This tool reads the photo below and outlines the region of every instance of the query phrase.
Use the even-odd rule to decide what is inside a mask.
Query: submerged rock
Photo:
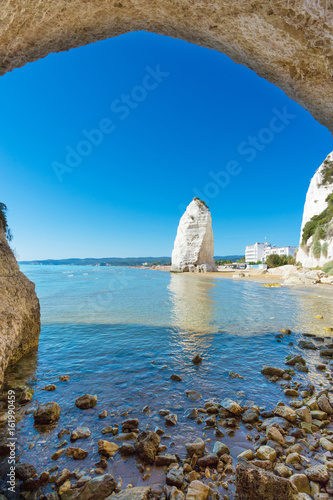
[[[148,500],[151,489],[150,487],[138,486],[133,488],[128,488],[118,493],[114,494],[110,497],[110,500]]]
[[[54,402],[51,402],[39,405],[34,415],[35,424],[44,425],[53,423],[59,420],[61,411],[58,403]]]
[[[214,256],[214,240],[213,236],[211,214],[209,209],[205,203],[197,198],[194,198],[187,208],[180,220],[172,254],[172,263],[171,272],[207,272],[216,271]]]
[[[83,409],[89,409],[95,407],[97,403],[97,395],[91,396],[93,395],[87,394],[81,396],[76,399],[75,404],[78,408]]]

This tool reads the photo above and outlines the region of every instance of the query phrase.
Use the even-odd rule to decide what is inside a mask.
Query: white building
[[[264,255],[264,260],[266,260],[269,255],[276,254],[280,256],[284,255],[287,256],[293,256],[295,252],[297,249],[297,247],[288,246],[284,247],[278,247],[269,245],[265,250]]]
[[[268,244],[270,247],[270,244],[264,243],[260,243],[256,242],[254,245],[246,246],[245,253],[245,263],[262,261],[264,258],[265,250]]]
[[[246,246],[245,253],[245,263],[254,262],[259,262],[257,261],[265,262],[268,256],[272,254],[276,254],[280,256],[284,255],[287,256],[293,256],[298,247],[287,246],[285,247],[279,247],[273,246],[269,243],[260,243],[256,242],[254,245]]]

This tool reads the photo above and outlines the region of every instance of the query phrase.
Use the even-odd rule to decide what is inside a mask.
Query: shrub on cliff
[[[333,260],[332,260],[328,262],[323,266],[323,270],[326,274],[330,275],[333,275]]]
[[[6,234],[8,241],[11,241],[12,239],[12,235],[8,226],[7,217],[7,206],[3,203],[0,202],[0,229],[2,229]]]
[[[321,255],[321,251],[322,249],[320,241],[316,240],[313,245],[312,249],[313,253],[313,256],[317,259],[319,259]]]

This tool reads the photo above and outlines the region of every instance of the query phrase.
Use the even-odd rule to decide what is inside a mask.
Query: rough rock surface
[[[211,214],[209,209],[204,202],[195,197],[187,208],[180,220],[172,254],[172,266],[171,271],[176,272],[207,272],[216,271],[214,256],[214,243]]]
[[[287,479],[275,475],[260,468],[251,465],[247,465],[245,461],[240,461],[236,469],[236,491],[238,500],[294,500],[294,492],[291,483]]]
[[[102,0],[95,2],[83,2],[79,0],[8,0],[0,4],[0,74],[43,57],[52,52],[59,52],[131,31],[143,30],[182,39],[192,43],[214,49],[227,55],[236,62],[245,65],[280,88],[288,95],[311,112],[314,117],[333,131],[332,40],[333,13],[331,1],[323,0],[263,0],[259,1],[237,0],[184,1],[159,0],[155,2],[140,0],[113,2]]]
[[[333,193],[333,182],[323,182],[323,174],[327,165],[331,164],[333,169],[333,152],[328,155],[311,180],[307,194],[303,214],[300,239],[300,247],[297,253],[297,261],[301,262],[304,267],[312,268],[317,266],[321,267],[327,262],[333,259],[333,221],[332,224],[332,231],[330,231],[325,239],[320,239],[321,246],[326,242],[328,246],[327,253],[322,251],[319,258],[315,258],[313,251],[313,236],[306,241],[306,246],[302,245],[302,239],[303,229],[306,223],[310,221],[312,217],[320,214],[328,207],[327,196]]]
[[[25,354],[35,348],[38,344],[40,329],[40,308],[38,299],[35,290],[35,286],[20,270],[13,253],[8,244],[4,231],[0,228],[0,385],[2,384],[5,370],[9,365],[14,363]]]

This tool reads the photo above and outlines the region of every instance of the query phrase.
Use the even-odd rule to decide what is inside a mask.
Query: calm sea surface
[[[88,471],[98,459],[97,442],[102,437],[101,429],[107,425],[120,424],[124,419],[121,414],[129,411],[132,418],[140,418],[140,428],[162,426],[170,437],[163,440],[169,451],[185,455],[184,440],[204,436],[214,444],[214,433],[183,417],[186,409],[203,406],[206,399],[229,397],[242,403],[252,401],[269,409],[284,396],[279,386],[268,381],[260,373],[262,363],[283,367],[286,354],[299,352],[297,347],[287,345],[291,340],[295,345],[303,332],[309,332],[328,336],[323,327],[333,326],[332,297],[322,290],[298,290],[286,288],[266,288],[255,282],[215,279],[208,275],[172,274],[165,272],[117,267],[63,266],[25,266],[20,268],[35,284],[41,305],[42,328],[38,350],[26,356],[8,372],[7,379],[12,384],[27,381],[35,390],[34,398],[27,408],[33,408],[44,401],[58,401],[62,412],[58,426],[43,434],[33,426],[33,415],[26,415],[18,424],[18,438],[21,460],[36,464],[39,473],[55,464],[49,459],[58,444],[57,434],[61,428],[90,427],[91,438],[75,443],[90,452],[88,458],[78,465]],[[122,476],[124,483],[142,484],[138,470],[132,465],[133,457],[124,461],[117,453],[110,469],[115,476]],[[300,374],[316,384],[325,384],[325,376],[314,368],[320,357],[312,351],[302,351],[310,367],[310,375]],[[245,437],[246,431],[241,428],[232,440],[227,436],[222,440],[231,446],[233,457],[250,446]],[[81,411],[74,406],[75,399],[84,393],[97,394],[99,402],[94,410]],[[178,415],[176,427],[166,428],[158,412],[163,407]],[[190,388],[202,393],[202,400],[191,402],[184,394]],[[63,456],[56,462],[61,467],[76,468],[78,464]],[[284,326],[294,332],[279,343],[275,337]],[[191,361],[196,353],[202,354],[203,362],[198,368]],[[58,388],[53,392],[43,391],[41,387],[54,382]],[[181,374],[182,382],[170,381],[171,373]],[[98,419],[98,414],[106,408],[110,415],[104,420]],[[230,379],[229,371],[238,372],[244,379]],[[70,375],[70,382],[58,382],[59,375]],[[149,404],[150,414],[143,414],[142,408]],[[324,320],[314,319],[317,314],[323,314]]]

